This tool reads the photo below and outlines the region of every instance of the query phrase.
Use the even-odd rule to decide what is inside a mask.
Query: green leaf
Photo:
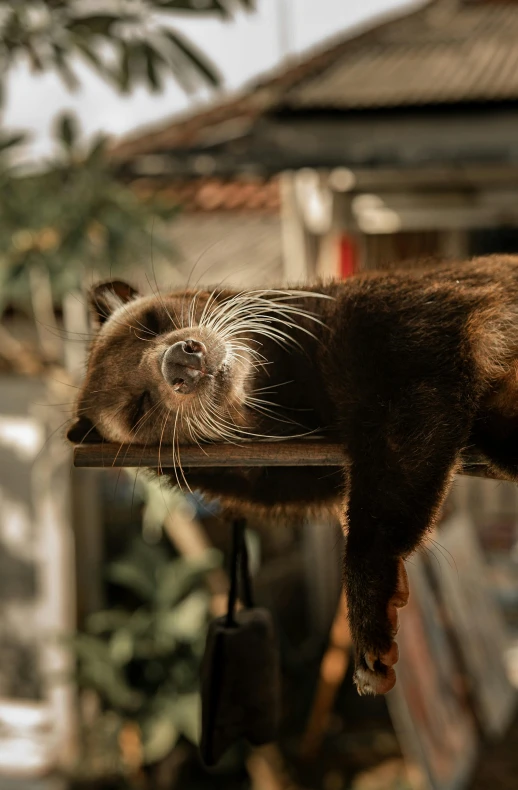
[[[172,562],[166,567],[159,570],[157,574],[156,600],[159,606],[171,606],[177,603],[198,584],[202,581],[206,573],[221,566],[221,553],[214,549],[209,549],[198,557],[180,559]]]
[[[101,634],[107,632],[113,631],[117,629],[126,627],[131,617],[129,613],[123,610],[113,609],[95,612],[89,616],[86,622],[86,630],[93,634]]]
[[[106,161],[106,151],[108,143],[108,137],[103,134],[98,134],[94,140],[87,154],[85,161],[85,165],[95,168],[104,167],[108,167],[108,163]]]
[[[146,66],[146,72],[149,85],[154,92],[160,91],[162,87],[162,82],[160,76],[160,72],[159,65],[165,61],[148,45],[144,43],[143,50]]]
[[[84,633],[79,633],[70,638],[70,643],[75,650],[78,657],[86,661],[94,660],[109,661],[109,652],[107,643],[103,639]]]
[[[169,28],[163,31],[163,35],[172,44],[173,48],[179,50],[189,65],[193,66],[208,83],[215,87],[219,85],[221,81],[221,76],[219,72],[201,52],[193,45],[189,43],[178,33]]]
[[[166,567],[170,563],[169,555],[161,545],[148,545],[139,535],[132,543],[127,557],[129,558],[145,571],[150,579],[155,584],[157,570],[162,567]],[[123,228],[125,227],[125,223],[123,223]]]
[[[129,686],[119,668],[114,662],[110,650],[110,646],[104,640],[85,634],[77,634],[70,642],[75,651],[78,661],[78,681],[80,686],[94,688],[106,700],[117,709],[135,711],[141,706],[143,699],[141,694]]]
[[[164,9],[171,10],[191,11],[195,13],[214,11],[221,11],[221,4],[216,0],[199,0],[199,2],[195,2],[194,0],[164,0],[161,4]]]
[[[107,575],[110,581],[132,590],[132,591],[145,600],[153,600],[155,589],[147,573],[130,561],[120,560],[120,561],[112,563],[108,570]]]
[[[173,716],[175,724],[179,731],[189,740],[195,744],[199,744],[201,717],[201,701],[198,693],[181,694],[174,702],[172,706]]]
[[[74,42],[76,47],[79,51],[89,63],[93,67],[100,72],[104,74],[106,70],[105,65],[96,52],[94,48],[90,46],[87,40],[80,36],[74,36]]]
[[[218,13],[226,17],[229,16],[227,8],[218,0],[190,0],[164,0],[161,3],[161,8],[172,11],[175,10],[189,11],[196,14],[207,13]]]
[[[163,486],[160,478],[143,480],[141,477],[139,481],[145,502],[143,512],[143,531],[158,532],[163,525],[169,513],[181,508],[186,509],[186,502],[185,497],[174,488]],[[187,518],[192,517],[192,510],[186,513]]]
[[[204,633],[208,622],[210,597],[206,591],[199,590],[194,592],[171,610],[157,615],[157,630],[181,642],[192,642],[199,638],[200,633]]]
[[[80,84],[78,79],[68,62],[68,52],[61,46],[51,41],[51,45],[53,52],[55,65],[61,76],[65,84],[69,90],[76,90]]]
[[[133,657],[134,651],[134,641],[132,633],[127,629],[118,629],[111,637],[109,645],[110,656],[113,662],[118,666],[123,666],[129,663]]]
[[[3,133],[0,137],[0,153],[24,143],[27,141],[28,137],[27,133],[21,133],[7,134]]]
[[[85,35],[94,35],[106,37],[111,37],[113,30],[113,26],[120,21],[120,16],[108,13],[100,13],[89,15],[85,14],[79,18],[71,20],[68,24],[68,28],[72,31],[77,31]]]
[[[128,91],[129,89],[131,78],[131,66],[130,68],[131,51],[129,46],[126,42],[122,42],[120,46],[120,64],[118,74],[118,83],[120,90],[124,93]]]
[[[142,722],[143,743],[145,763],[154,762],[162,759],[168,755],[176,743],[180,735],[184,736],[196,745],[200,740],[201,706],[200,695],[196,692],[192,692],[170,696],[175,693],[165,685],[160,695],[156,698],[151,711]]]
[[[136,640],[149,634],[155,624],[155,613],[146,606],[142,606],[131,614],[129,621],[127,626]]]
[[[221,2],[221,0],[203,0],[203,2],[199,0],[159,0],[161,8],[172,11],[176,10],[189,11],[196,14],[217,13],[227,18],[231,16],[228,6],[230,4]],[[255,6],[255,0],[240,0],[240,4],[247,10],[252,10]]]
[[[71,150],[77,141],[78,135],[78,127],[76,118],[70,114],[63,114],[58,118],[57,125],[57,133],[58,137],[65,147],[66,149]]]
[[[81,666],[78,680],[81,686],[87,688],[94,688],[100,695],[114,710],[132,712],[138,711],[144,700],[144,695],[131,688],[125,681],[122,675],[116,667],[104,662],[91,661]]]
[[[172,719],[169,713],[165,712],[146,721],[142,728],[143,736],[143,747],[144,759],[146,763],[152,763],[157,762],[163,759],[172,751],[179,737],[179,732]]]

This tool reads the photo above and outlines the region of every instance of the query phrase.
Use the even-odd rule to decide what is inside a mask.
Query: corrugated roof
[[[121,164],[147,154],[213,146],[221,142],[247,136],[259,116],[283,111],[306,112],[328,109],[342,111],[363,109],[518,100],[518,2],[497,0],[433,0],[422,8],[375,26],[358,35],[348,35],[253,85],[238,96],[120,143],[113,148],[113,160]]]
[[[372,34],[369,30],[360,36],[353,36],[349,33],[344,40],[343,36],[320,46],[304,57],[290,59],[290,66],[285,65],[253,83],[234,96],[218,101],[196,112],[189,112],[168,122],[163,122],[150,131],[138,132],[119,142],[112,149],[112,158],[117,163],[122,163],[141,155],[210,144],[222,138],[228,139],[246,135],[255,121],[261,114],[274,110],[282,101],[289,88],[318,73],[334,62],[345,46]],[[376,30],[395,24],[400,20],[392,20],[376,25]],[[404,19],[411,15],[405,14]]]
[[[281,101],[284,107],[295,110],[376,108],[466,102],[513,100],[518,98],[518,4],[492,2],[464,3],[453,0],[440,0],[410,16],[373,30],[358,39],[347,42],[333,60],[317,73],[303,79],[286,91]]]

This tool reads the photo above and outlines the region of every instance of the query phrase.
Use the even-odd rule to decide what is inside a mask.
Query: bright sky
[[[417,0],[257,0],[257,11],[249,14],[240,11],[232,23],[210,18],[178,16],[175,26],[210,57],[223,74],[225,91],[235,89],[256,75],[272,68],[280,61],[281,41],[278,9],[283,3],[291,23],[289,29],[289,50],[293,53],[302,51],[349,28],[363,26],[370,18],[386,14],[395,9],[414,5]],[[100,130],[118,136],[149,123],[155,123],[202,101],[204,97],[187,97],[171,78],[162,94],[149,94],[142,86],[129,96],[120,96],[79,62],[76,69],[82,83],[81,90],[69,93],[55,74],[32,76],[25,64],[19,63],[9,79],[4,120],[6,126],[30,130],[33,140],[29,153],[31,158],[45,156],[52,151],[51,138],[52,122],[58,112],[63,110],[74,111],[80,119],[84,132],[89,136]]]

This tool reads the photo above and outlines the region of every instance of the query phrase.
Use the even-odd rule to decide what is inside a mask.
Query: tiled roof
[[[181,204],[182,210],[189,213],[204,212],[251,212],[265,214],[278,214],[280,205],[279,179],[274,177],[269,179],[234,179],[202,178],[183,181],[169,181],[161,188],[154,179],[143,178],[133,181],[132,186],[140,196],[146,198],[151,194],[173,204]]]

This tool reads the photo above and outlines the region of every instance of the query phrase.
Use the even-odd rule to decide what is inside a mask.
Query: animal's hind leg
[[[508,375],[483,406],[474,421],[470,440],[487,458],[496,471],[514,479],[518,479],[518,363],[516,363]]]
[[[496,472],[512,479],[518,480],[518,416],[507,416],[495,410],[488,410],[477,418],[474,423],[470,441],[488,460],[490,464]]]
[[[425,463],[410,469],[395,459],[388,460],[386,456],[364,458],[369,468],[361,471],[357,463],[353,463],[348,514],[348,527],[343,569],[351,632],[355,646],[356,662],[355,682],[360,693],[380,694],[389,691],[395,683],[394,665],[398,658],[398,648],[394,640],[398,626],[398,609],[407,602],[409,589],[403,562],[417,546],[438,512],[449,483],[459,447],[453,446],[449,452],[441,453],[432,464]]]
[[[387,693],[395,683],[394,665],[398,657],[398,649],[394,639],[398,625],[398,610],[408,600],[408,585],[403,562],[417,546],[437,515],[453,474],[460,450],[465,443],[469,428],[469,418],[459,410],[444,409],[439,397],[431,410],[432,393],[417,390],[402,404],[393,403],[387,419],[374,426],[372,421],[348,448],[351,457],[348,506],[345,514],[346,544],[343,569],[352,639],[355,643],[356,661],[355,682],[360,693]]]

